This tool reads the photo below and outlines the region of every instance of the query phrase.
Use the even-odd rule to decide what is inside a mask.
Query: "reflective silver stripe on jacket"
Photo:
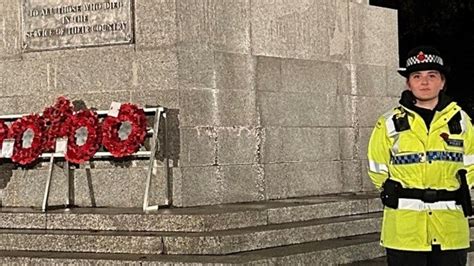
[[[398,204],[398,209],[405,210],[423,211],[426,210],[462,210],[462,206],[460,205],[456,205],[456,201],[440,201],[433,203],[426,203],[419,199],[414,199],[400,198]]]
[[[399,134],[398,130],[397,132],[395,126],[393,119],[393,115],[394,116],[393,112],[390,114],[388,114],[384,115],[385,119],[385,124],[387,133],[389,137],[393,137],[395,135]]]
[[[371,172],[378,173],[388,173],[388,169],[387,165],[381,163],[377,163],[371,160],[369,160],[369,169]]]
[[[474,155],[464,155],[463,162],[465,166],[468,166],[474,164]]]
[[[461,122],[460,120],[461,128],[461,132],[462,130],[461,134],[465,132],[468,125],[470,119],[465,112],[461,111],[460,110],[461,114]]]
[[[385,123],[387,134],[389,137],[393,138],[393,144],[391,148],[392,153],[396,154],[400,151],[398,151],[399,145],[399,132],[396,130],[395,125],[393,119],[394,114],[393,111],[386,114],[384,114],[385,119]]]

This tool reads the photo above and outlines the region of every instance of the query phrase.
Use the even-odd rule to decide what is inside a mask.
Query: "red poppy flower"
[[[67,128],[62,125],[73,115],[73,110],[72,106],[70,102],[67,98],[61,96],[57,98],[56,103],[52,106],[45,108],[42,115],[44,120],[46,129],[45,130],[45,151],[53,151],[55,147],[55,143],[57,138],[64,137],[67,135]]]
[[[440,135],[443,139],[444,140],[446,141],[449,137],[449,134],[445,132],[441,133]]]

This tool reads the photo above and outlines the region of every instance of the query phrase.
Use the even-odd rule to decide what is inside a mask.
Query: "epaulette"
[[[462,128],[461,121],[462,117],[461,116],[461,112],[458,112],[449,120],[448,125],[450,134],[458,134],[462,133]]]

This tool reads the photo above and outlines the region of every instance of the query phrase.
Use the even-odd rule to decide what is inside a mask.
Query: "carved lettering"
[[[79,16],[75,16],[72,18],[73,22],[78,23],[87,23],[88,21],[88,16],[86,15],[77,15]]]
[[[55,36],[59,36],[72,35],[93,33],[102,32],[106,32],[121,31],[127,29],[127,22],[117,22],[119,23],[102,24],[98,24],[90,26],[78,26],[62,28],[50,29],[36,29],[32,31],[26,33],[26,38],[43,38]]]
[[[47,7],[40,9],[33,9],[27,14],[32,17],[45,16],[49,16],[58,14],[62,15],[72,13],[78,12],[82,12],[82,6],[80,5],[78,6],[67,6],[51,7]]]
[[[130,43],[133,39],[133,30],[130,26],[132,25],[131,5],[130,0],[72,0],[68,1],[68,5],[54,5],[54,3],[62,3],[58,0],[47,0],[43,1],[29,0],[23,0],[23,6],[23,48],[34,50],[62,48],[62,47],[104,44],[111,43]]]

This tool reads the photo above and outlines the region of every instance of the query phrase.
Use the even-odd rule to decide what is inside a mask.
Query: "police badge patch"
[[[446,139],[445,138],[446,143],[450,146],[459,147],[463,147],[463,140],[453,139],[448,139],[450,138]]]

